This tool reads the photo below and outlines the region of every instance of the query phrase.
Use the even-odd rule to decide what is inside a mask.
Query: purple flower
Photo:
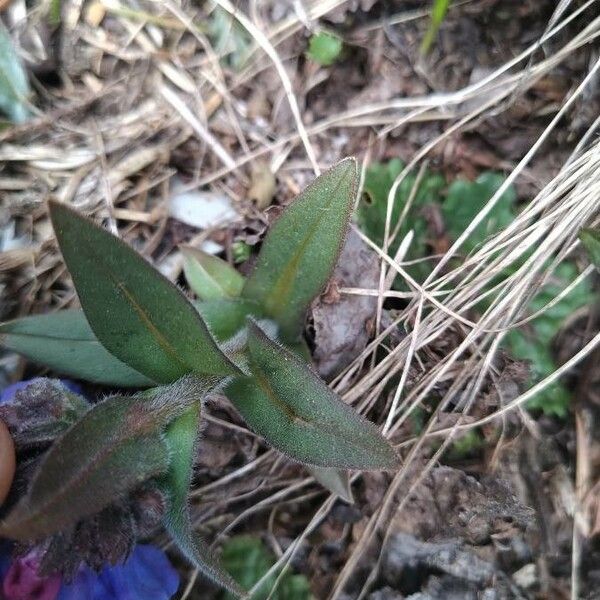
[[[10,567],[11,563],[10,550],[11,547],[9,543],[3,540],[0,540],[0,591],[2,586],[1,583],[3,580],[6,573]]]
[[[26,555],[13,560],[8,569],[4,575],[2,585],[3,598],[6,600],[55,600],[61,587],[61,579],[60,575],[56,575],[49,577],[42,577],[38,576],[39,558],[35,550],[30,552]]]
[[[169,600],[176,592],[179,586],[179,576],[164,553],[156,547],[149,545],[137,545],[130,556],[124,564],[105,568],[97,574],[87,567],[82,567],[70,585],[63,585],[57,600]]]
[[[179,584],[179,575],[170,563],[164,552],[154,546],[141,544],[136,546],[126,562],[122,565],[108,566],[97,574],[87,566],[81,566],[72,583],[63,584],[60,574],[41,578],[38,573],[39,557],[35,550],[10,562],[8,550],[0,553],[0,574],[2,578],[2,600],[170,600],[177,591]]]

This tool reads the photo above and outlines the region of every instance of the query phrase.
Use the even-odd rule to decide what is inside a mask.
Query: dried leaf
[[[315,479],[317,481],[331,492],[337,495],[348,503],[353,504],[354,500],[350,484],[348,472],[344,470],[331,468],[317,467],[308,467],[309,471]]]
[[[315,343],[314,358],[319,374],[326,379],[334,376],[353,361],[367,345],[369,338],[368,321],[375,318],[377,306],[377,298],[372,296],[331,294],[325,293],[312,306],[313,323],[315,334]],[[379,281],[379,260],[377,254],[369,248],[355,232],[350,230],[332,279],[333,286],[376,289]]]
[[[275,177],[268,164],[259,160],[253,163],[251,171],[251,185],[248,191],[248,198],[255,203],[256,207],[260,210],[264,210],[272,203],[276,188],[276,182]]]

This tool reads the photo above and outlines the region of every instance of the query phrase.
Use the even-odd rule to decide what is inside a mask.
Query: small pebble
[[[7,427],[4,422],[0,421],[0,505],[4,502],[10,490],[14,478],[16,466],[16,455],[13,440]]]

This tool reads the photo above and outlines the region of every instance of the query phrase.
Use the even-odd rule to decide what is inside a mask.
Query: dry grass
[[[383,331],[379,312],[376,338],[333,384],[346,401],[369,413],[390,381],[401,376],[380,423],[404,454],[403,468],[392,477],[384,500],[371,517],[340,574],[329,598],[339,599],[365,551],[390,522],[391,513],[399,508],[460,431],[501,420],[574,366],[600,344],[599,333],[554,374],[491,413],[473,417],[483,385],[496,375],[495,358],[506,333],[536,317],[527,313],[527,303],[558,266],[578,248],[577,231],[599,221],[600,143],[597,137],[598,119],[575,141],[572,155],[506,229],[491,238],[455,268],[450,261],[510,184],[523,177],[553,131],[571,117],[573,107],[597,78],[598,60],[558,107],[544,132],[513,168],[503,185],[458,240],[447,250],[426,282],[416,282],[408,275],[403,258],[412,240],[407,237],[394,257],[388,251],[397,231],[390,228],[394,192],[409,172],[420,170],[438,145],[490,115],[504,112],[543,77],[600,36],[598,1],[560,3],[541,38],[478,82],[452,92],[398,98],[346,110],[309,123],[303,113],[305,102],[286,65],[287,41],[317,19],[343,7],[344,0],[313,0],[276,23],[263,18],[258,2],[239,9],[227,0],[216,0],[250,34],[252,49],[242,71],[225,69],[203,26],[206,8],[175,2],[118,3],[114,0],[102,0],[91,5],[65,1],[63,34],[80,66],[63,69],[63,87],[51,90],[37,86],[46,106],[31,123],[0,132],[0,191],[3,206],[13,215],[27,215],[30,244],[26,251],[0,254],[0,273],[9,274],[11,290],[18,290],[24,313],[44,307],[60,308],[74,302],[43,214],[43,200],[53,196],[107,220],[115,230],[117,219],[129,222],[120,231],[149,255],[157,246],[167,218],[164,207],[169,181],[177,170],[175,154],[188,146],[196,152],[189,187],[208,186],[242,195],[248,180],[243,168],[262,156],[276,169],[287,163],[284,178],[293,192],[292,174],[300,183],[340,156],[328,139],[340,131],[373,130],[372,143],[362,157],[364,170],[375,146],[396,130],[410,123],[443,122],[444,133],[426,142],[394,184],[389,196],[386,238],[382,248],[366,240],[381,257],[381,280],[377,290],[345,289],[341,293],[378,295],[380,312],[385,297],[404,297],[411,303],[396,321]],[[259,501],[227,523],[198,514],[200,520],[228,533],[252,515],[290,501],[301,502],[318,494],[310,478],[289,482],[277,480],[280,457],[270,450],[255,460],[194,492],[194,498],[205,498],[268,466],[272,472],[248,498],[268,490]],[[292,127],[262,119],[259,128],[248,110],[244,89],[260,73],[271,69],[283,88],[278,100],[289,105]],[[418,438],[402,438],[402,425],[433,391],[449,380],[445,395]],[[289,562],[305,538],[323,521],[336,500],[330,495],[318,506],[302,534],[281,554],[273,572]],[[461,342],[424,373],[419,356],[440,338],[458,333]],[[390,330],[401,325],[408,334],[379,364],[368,361]],[[416,477],[414,463],[432,436],[442,443]],[[440,418],[459,393],[462,398],[452,428]],[[396,273],[405,279],[411,291],[403,294],[389,289]],[[39,17],[33,10],[19,26],[35,30]],[[474,321],[472,309],[487,297],[490,307]],[[424,17],[422,12],[395,15],[393,22]],[[522,265],[499,282],[498,275],[512,265]],[[412,371],[419,373],[417,385],[407,386]],[[592,268],[585,269],[574,285],[591,276]],[[11,10],[17,15],[21,0],[14,0]],[[197,576],[190,574],[187,596]],[[241,499],[233,494],[228,503]]]

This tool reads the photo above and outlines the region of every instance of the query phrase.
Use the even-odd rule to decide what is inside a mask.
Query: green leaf
[[[182,246],[181,250],[184,257],[184,273],[191,290],[202,300],[218,300],[224,298],[235,298],[240,295],[244,284],[244,277],[226,262],[219,258],[189,246]]]
[[[245,242],[241,241],[235,241],[231,246],[232,257],[235,264],[239,264],[245,262],[250,258],[251,254],[251,246]]]
[[[208,23],[207,33],[211,40],[215,53],[226,66],[231,68],[235,71],[241,70],[246,64],[254,48],[253,39],[245,28],[231,15],[219,6],[215,6],[211,13]]]
[[[0,324],[0,345],[23,355],[33,361],[65,375],[104,385],[124,387],[148,387],[156,383],[124,364],[107,351],[97,339],[81,310],[66,310],[52,313],[27,317]],[[261,309],[255,302],[239,299],[225,300],[194,303],[195,308],[200,311],[210,328],[211,333],[220,341],[226,341],[244,327],[248,315],[261,316]]]
[[[433,0],[433,5],[431,13],[430,22],[428,29],[422,41],[420,50],[422,54],[427,54],[431,48],[432,45],[444,20],[450,5],[450,0]]]
[[[30,92],[26,74],[14,49],[10,35],[0,20],[0,108],[14,123],[23,123],[31,115],[26,102]]]
[[[99,341],[115,356],[139,372],[158,382],[166,383],[175,380],[192,371],[201,374],[233,374],[239,371],[219,349],[202,318],[181,292],[125,243],[63,204],[50,202],[50,214],[60,247],[75,284],[86,318]]]
[[[502,174],[491,172],[484,172],[473,182],[462,180],[456,180],[449,187],[447,197],[442,207],[442,212],[447,230],[453,239],[457,239],[470,224],[483,207],[500,187],[506,178]],[[472,250],[490,236],[508,226],[515,218],[513,207],[516,197],[515,189],[511,186],[502,196],[480,225],[473,232],[463,245],[464,252],[468,252]]]
[[[364,193],[357,210],[357,222],[362,231],[379,246],[383,246],[389,192],[395,180],[405,167],[404,163],[397,158],[384,163],[372,163],[365,173]],[[427,171],[423,175],[407,213],[389,250],[390,256],[394,255],[405,236],[412,230],[414,237],[406,256],[406,260],[415,260],[424,258],[430,255],[428,236],[428,225],[424,215],[426,205],[437,204],[441,201],[441,193],[446,184],[445,179],[440,175]],[[401,215],[405,210],[413,189],[417,182],[417,175],[409,174],[398,187],[394,201],[390,223],[390,234],[394,231]],[[407,266],[408,273],[418,281],[423,281],[432,270],[433,261],[423,261]],[[398,277],[396,287],[406,290],[406,286]]]
[[[168,450],[158,430],[156,413],[146,409],[144,401],[137,396],[128,397],[114,396],[91,408],[78,423],[57,440],[42,460],[26,496],[0,525],[0,535],[22,541],[36,540],[73,525],[80,519],[98,512],[117,498],[136,487],[147,479],[165,471],[169,464]]]
[[[583,307],[593,302],[595,297],[587,281],[583,281],[558,303],[546,310],[526,326],[509,331],[505,338],[505,342],[514,358],[528,362],[530,369],[529,386],[533,385],[549,375],[556,370],[556,365],[552,352],[553,342],[567,318]],[[541,310],[568,286],[578,275],[577,266],[566,260],[557,267],[550,280],[535,296],[528,305],[528,313],[533,314]],[[530,410],[541,410],[544,414],[557,416],[563,418],[567,415],[570,401],[570,393],[562,382],[555,382],[541,391],[527,405]]]
[[[309,47],[307,53],[308,58],[322,66],[330,66],[336,61],[342,52],[343,44],[342,40],[336,35],[323,31],[312,35],[309,41]]]
[[[280,325],[283,338],[288,342],[298,338],[301,332],[307,308],[313,299],[325,286],[338,259],[347,230],[354,200],[357,181],[356,164],[353,159],[345,159],[320,176],[302,192],[298,198],[287,208],[271,228],[263,243],[255,270],[244,286],[242,296],[257,302],[263,307],[266,315],[273,318]]]
[[[231,299],[227,300],[223,299],[196,303],[195,305],[209,326],[211,332],[219,342],[227,340],[233,336],[246,326],[246,320],[248,316],[253,316],[259,318],[264,315],[260,306],[256,303],[252,301],[241,299]]]
[[[0,324],[0,345],[25,356],[34,362],[44,365],[59,373],[99,384],[123,387],[147,387],[153,385],[153,381],[128,366],[113,356],[99,343],[91,329],[82,311],[76,310],[69,310],[42,315],[31,316]]]
[[[233,537],[224,544],[222,557],[224,566],[243,587],[252,588],[276,562],[275,557],[268,550],[259,538],[245,535]],[[260,588],[251,596],[252,600],[311,600],[313,597],[310,592],[309,582],[305,576],[286,572],[274,593],[270,595],[277,579],[277,572],[270,576]],[[225,600],[230,600],[230,594],[224,594]]]
[[[481,433],[477,430],[473,429],[465,432],[455,438],[445,454],[449,460],[464,460],[470,457],[472,457],[483,448],[485,448],[486,443]]]
[[[250,364],[254,377],[241,377],[235,379],[226,386],[225,392],[250,426],[276,448],[296,460],[310,465],[348,469],[390,469],[396,466],[397,460],[394,450],[373,424],[364,419],[338,398],[316,374],[298,357],[272,340],[254,323],[250,322],[248,326],[248,347]]]
[[[188,504],[188,495],[192,477],[194,460],[196,455],[199,430],[201,408],[199,402],[170,424],[166,430],[165,437],[171,458],[169,470],[160,482],[167,499],[167,507],[165,525],[176,544],[189,561],[207,577],[237,597],[243,597],[247,595],[227,573],[223,571],[219,564],[213,557],[214,553],[193,531]]]
[[[591,262],[600,270],[600,231],[589,229],[583,229],[579,235],[581,241],[589,254]]]
[[[331,468],[317,467],[307,467],[314,479],[331,492],[337,495],[348,503],[353,504],[354,500],[351,488],[348,472],[344,470]]]
[[[62,16],[62,0],[50,0],[50,3],[48,13],[48,21],[51,26],[57,27],[61,24]]]

